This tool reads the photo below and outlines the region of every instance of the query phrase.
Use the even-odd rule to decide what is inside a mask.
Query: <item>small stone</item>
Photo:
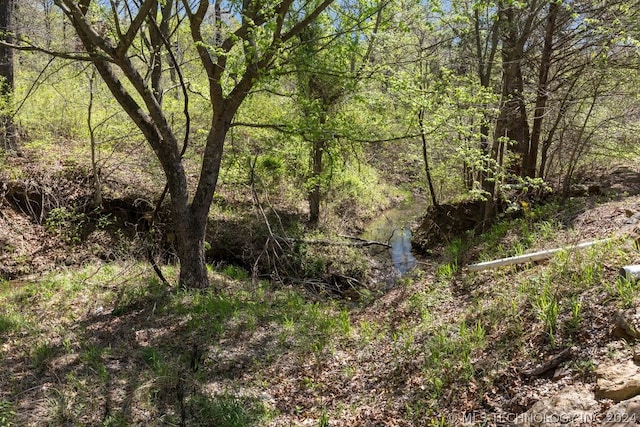
[[[640,370],[636,364],[632,361],[628,361],[627,363],[600,367],[596,370],[597,382],[595,393],[596,398],[601,399],[610,399],[618,402],[629,399],[640,394]]]
[[[640,360],[640,344],[636,344],[633,348],[633,360],[639,362]]]
[[[620,339],[628,340],[633,339],[624,329],[618,326],[614,326],[614,327],[611,332],[611,336],[615,338]]]
[[[573,197],[583,197],[588,195],[588,188],[586,185],[582,184],[575,184],[570,187],[569,195]]]

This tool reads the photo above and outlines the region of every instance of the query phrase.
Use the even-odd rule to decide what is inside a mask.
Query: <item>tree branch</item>
[[[86,53],[74,52],[64,52],[54,51],[30,44],[26,45],[15,44],[0,40],[0,45],[6,47],[17,50],[27,52],[37,52],[46,54],[50,56],[65,59],[87,62],[94,62],[97,60],[112,62],[114,61],[108,56],[102,55],[97,53],[93,56]],[[24,40],[20,40],[20,42],[27,42]]]

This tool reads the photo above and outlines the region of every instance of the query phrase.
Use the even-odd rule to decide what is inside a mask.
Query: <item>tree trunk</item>
[[[429,165],[427,149],[427,141],[425,132],[424,127],[424,108],[422,107],[418,113],[418,121],[420,129],[422,142],[422,152],[423,158],[427,181],[430,193],[433,206],[437,207],[439,206],[436,195],[431,174],[430,165]]]
[[[541,152],[541,161],[539,167],[538,175],[540,178],[544,178],[547,172],[548,154],[555,137],[555,135],[572,101],[572,95],[574,88],[579,81],[579,77],[586,67],[587,63],[585,63],[577,69],[571,81],[569,86],[564,95],[554,122],[545,139],[542,145]]]
[[[169,128],[165,118],[154,108],[149,116],[143,113],[136,102],[128,93],[107,62],[95,60],[96,68],[116,99],[142,132],[156,154],[164,172],[171,197],[172,216],[179,258],[181,262],[179,284],[186,288],[206,288],[209,284],[204,253],[204,244],[208,212],[217,181],[221,160],[224,141],[230,120],[225,117],[215,117],[207,140],[199,184],[192,203],[189,203],[189,192],[186,175],[177,141]],[[141,77],[124,61],[121,69],[129,80],[138,83]],[[157,108],[155,94],[149,90],[141,91],[147,104]],[[227,111],[219,108],[214,111]]]
[[[318,226],[320,215],[321,193],[321,182],[323,170],[323,158],[326,142],[323,140],[313,142],[312,155],[312,174],[313,184],[308,196],[310,213],[309,216],[309,222],[311,226]]]
[[[175,225],[179,256],[181,264],[180,273],[180,285],[189,288],[207,288],[209,284],[205,253],[205,241],[209,212],[219,175],[226,136],[232,119],[240,104],[228,102],[225,110],[218,102],[214,107],[214,115],[208,136],[203,157],[200,178],[191,204],[188,203],[188,190],[186,184],[186,176],[184,181],[180,180],[174,190],[169,182],[169,186],[172,196],[173,220]],[[174,197],[174,192],[180,195],[178,198]]]
[[[524,58],[524,45],[530,34],[530,24],[529,19],[519,35],[518,30],[519,23],[515,15],[514,4],[499,2],[498,12],[502,43],[502,48],[501,52],[503,68],[502,103],[496,129],[496,137],[506,137],[515,143],[515,152],[520,155],[520,163],[515,162],[507,167],[513,175],[524,176],[524,166],[528,163],[530,135],[524,98],[524,85],[522,69],[522,62]],[[528,18],[532,19],[533,14]]]
[[[162,84],[163,56],[162,52],[166,41],[168,42],[170,35],[169,20],[171,16],[172,6],[172,0],[169,0],[159,5],[159,15],[161,18],[160,24],[156,22],[156,16],[150,15],[149,36],[152,51],[151,54],[151,85],[158,103],[162,104],[163,90]]]
[[[556,27],[556,19],[559,9],[559,3],[550,1],[545,32],[544,46],[542,53],[538,78],[538,85],[534,113],[533,124],[529,149],[529,153],[524,164],[524,175],[530,177],[535,177],[536,172],[537,158],[542,129],[542,125],[545,115],[548,96],[548,90],[547,86],[551,64],[551,58],[553,51],[553,40]]]
[[[89,99],[87,111],[87,123],[90,139],[91,163],[93,178],[94,189],[93,202],[93,207],[98,207],[102,205],[102,186],[100,176],[100,171],[97,164],[97,144],[95,128],[93,124],[93,108],[95,93],[95,86],[96,70],[92,67],[89,77]]]
[[[487,231],[495,216],[496,212],[497,184],[496,180],[497,178],[493,168],[501,167],[500,156],[502,141],[500,138],[495,137],[490,151],[490,160],[494,165],[487,170],[485,178],[482,182],[483,189],[486,194],[486,199],[484,207],[482,230]]]
[[[526,108],[523,97],[523,79],[520,64],[521,58],[508,54],[503,56],[504,65],[503,84],[503,102],[496,127],[497,131],[497,137],[506,137],[516,145],[511,149],[521,156],[519,165],[517,162],[507,166],[512,174],[521,176],[523,172],[523,165],[527,163],[529,151],[529,130],[526,115]]]
[[[474,23],[475,53],[477,60],[478,76],[481,86],[488,89],[491,87],[491,79],[495,57],[498,48],[500,32],[497,19],[491,24],[485,43],[482,39],[483,30],[480,27],[480,13],[478,7],[474,11]],[[480,148],[486,159],[490,157],[489,135],[490,129],[488,122],[489,120],[489,114],[485,112],[482,119],[480,127]],[[480,168],[477,179],[484,188],[487,175],[487,171]],[[489,169],[490,166],[487,161],[484,169]],[[485,111],[489,109],[489,105],[483,105]]]
[[[188,208],[186,212],[174,213],[173,218],[175,227],[178,256],[180,260],[180,264],[179,285],[185,288],[207,288],[209,284],[208,274],[206,265],[205,246],[205,241],[207,221],[207,217],[196,216],[191,214]]]
[[[163,32],[167,27],[156,27],[158,0],[143,0],[128,10],[132,15],[120,22],[117,2],[111,2],[111,11],[116,21],[107,32],[101,30],[103,25],[109,28],[109,22],[100,22],[100,28],[96,28],[92,19],[87,15],[91,0],[56,0],[56,4],[71,22],[88,55],[113,96],[139,129],[156,156],[166,177],[168,189],[171,195],[171,204],[178,254],[181,263],[180,285],[189,288],[201,288],[209,286],[204,249],[208,214],[219,175],[225,139],[233,118],[255,83],[264,72],[274,66],[282,44],[294,38],[317,18],[333,1],[325,0],[311,8],[305,16],[290,25],[286,25],[292,15],[291,1],[274,8],[265,8],[253,2],[244,2],[239,14],[251,24],[243,25],[226,36],[214,53],[204,38],[202,25],[208,15],[210,5],[208,1],[182,2],[182,8],[189,23],[190,34],[208,80],[210,105],[212,109],[212,119],[204,150],[197,187],[190,202],[190,191],[182,158],[185,145],[180,149],[177,137],[168,120],[168,111],[162,109],[161,98],[161,44],[168,48]],[[264,39],[267,44],[263,49],[249,49],[246,56],[247,66],[229,90],[225,90],[225,77],[229,55],[235,46],[244,46],[261,33],[252,27],[263,28],[272,20],[277,23],[272,29],[276,33]],[[156,55],[151,64],[142,64],[130,51],[135,41],[145,36],[145,24],[153,27],[154,34],[153,49]],[[170,17],[170,2],[164,2],[165,7],[163,19]],[[188,110],[185,106],[185,116],[188,123]],[[153,80],[149,86],[148,75]]]
[[[562,195],[563,199],[567,198],[570,192],[571,182],[576,167],[579,160],[587,148],[588,142],[593,135],[593,131],[587,136],[584,136],[588,125],[600,96],[599,90],[604,78],[602,75],[597,82],[594,91],[592,99],[579,131],[575,137],[576,144],[573,148],[567,164],[567,172],[564,179]]]
[[[2,141],[2,148],[7,151],[17,151],[17,139],[16,130],[13,121],[13,115],[11,109],[14,85],[14,61],[13,49],[5,46],[0,46],[0,78],[2,78],[2,82],[0,82],[0,94],[6,106],[4,110],[0,113],[0,138]],[[13,20],[13,13],[14,0],[0,0],[0,37],[3,41],[12,42]]]

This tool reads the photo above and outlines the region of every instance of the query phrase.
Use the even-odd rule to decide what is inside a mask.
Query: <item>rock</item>
[[[637,307],[629,309],[617,311],[614,317],[615,326],[621,328],[625,333],[631,337],[636,339],[640,338],[640,311]]]
[[[637,397],[618,403],[607,411],[602,421],[602,426],[613,427],[617,427],[636,426],[636,421],[640,421],[640,396],[635,396]]]
[[[537,402],[526,412],[517,417],[515,425],[525,427],[541,427],[572,426],[591,425],[594,419],[594,414],[599,410],[599,405],[591,392],[584,388],[573,386],[569,386],[550,397],[542,399]]]
[[[633,360],[637,362],[640,362],[640,344],[636,344],[633,348],[632,350],[633,352]]]
[[[597,382],[595,394],[596,398],[601,399],[611,399],[617,402],[629,399],[640,394],[640,368],[632,361],[628,361],[627,363],[600,367],[596,370]]]

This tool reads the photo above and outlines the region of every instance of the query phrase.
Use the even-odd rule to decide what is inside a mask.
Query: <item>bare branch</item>
[[[132,21],[124,37],[119,40],[116,50],[118,56],[123,56],[128,49],[138,33],[144,21],[149,15],[152,9],[157,6],[157,0],[145,0],[143,4],[140,7],[135,17]]]
[[[113,62],[112,58],[100,54],[90,55],[85,52],[65,52],[55,51],[34,45],[30,44],[24,45],[11,43],[0,40],[0,46],[2,46],[26,52],[37,52],[46,54],[53,57],[78,61],[89,62],[93,62],[97,60]],[[21,42],[26,42],[25,40],[21,40]]]

